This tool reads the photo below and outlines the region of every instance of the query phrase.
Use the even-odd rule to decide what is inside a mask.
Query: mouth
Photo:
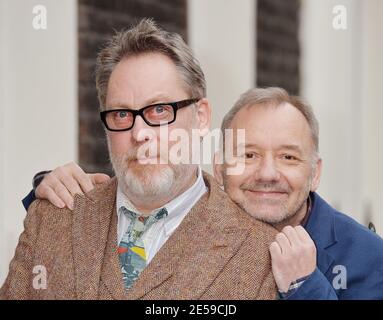
[[[156,159],[159,157],[155,156],[153,157],[138,157],[134,160],[139,161],[143,161]]]
[[[145,156],[141,156],[129,160],[129,162],[143,164],[152,164],[152,163],[156,164],[158,161],[158,156],[147,157]]]
[[[252,197],[268,199],[279,199],[284,197],[287,196],[287,192],[281,191],[272,191],[254,190],[245,190],[245,193],[251,196]]]

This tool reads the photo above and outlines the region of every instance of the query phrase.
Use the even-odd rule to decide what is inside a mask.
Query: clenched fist
[[[316,269],[316,248],[314,243],[305,229],[301,226],[294,227],[286,226],[281,233],[277,234],[275,241],[270,246],[270,250],[272,261],[272,270],[278,289],[282,292],[287,292],[291,283],[299,279],[309,275]]]

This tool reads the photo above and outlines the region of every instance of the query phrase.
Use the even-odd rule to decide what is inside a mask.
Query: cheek
[[[124,154],[129,148],[129,143],[130,139],[127,133],[123,132],[118,133],[112,132],[108,134],[108,141],[110,149],[113,154]]]
[[[199,139],[193,141],[193,132],[190,123],[183,125],[185,126],[180,126],[180,123],[177,123],[177,127],[174,125],[170,125],[167,132],[165,131],[160,135],[158,135],[159,138],[157,142],[161,144],[162,145],[168,145],[169,148],[176,144],[178,144],[182,143],[183,145],[187,144],[190,148],[191,147],[193,142],[197,142],[199,147],[200,144]]]
[[[311,172],[305,168],[305,169],[299,168],[301,169],[286,170],[288,171],[283,172],[282,177],[288,184],[292,190],[292,191],[296,193],[304,191],[306,191],[306,189],[310,187],[311,176]]]
[[[193,128],[198,128],[198,121],[197,117],[191,108],[189,109],[180,110],[185,112],[184,113],[180,112],[177,115],[176,121],[172,124],[171,123],[170,128],[173,125],[179,128],[182,128],[188,131],[189,131]]]
[[[243,192],[240,188],[240,187],[244,181],[242,177],[243,176],[227,175],[226,175],[224,187],[225,187],[225,190],[231,198],[236,199],[242,195],[244,193]]]

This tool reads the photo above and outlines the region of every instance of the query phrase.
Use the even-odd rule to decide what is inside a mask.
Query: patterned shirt
[[[165,218],[160,220],[152,225],[142,236],[145,247],[147,265],[152,259],[166,241],[179,225],[187,214],[203,195],[208,190],[203,179],[201,167],[198,167],[198,176],[194,184],[190,188],[180,195],[163,206],[167,209],[169,215]],[[118,243],[120,243],[131,222],[119,209],[123,207],[140,215],[141,214],[128,199],[122,191],[121,187],[118,185],[116,198],[118,221]],[[159,208],[154,210],[151,214],[158,212]]]

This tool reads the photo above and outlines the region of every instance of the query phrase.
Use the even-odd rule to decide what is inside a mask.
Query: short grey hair
[[[117,32],[101,51],[98,56],[96,66],[96,84],[100,106],[101,110],[105,109],[106,97],[109,79],[115,67],[121,60],[130,56],[146,53],[160,53],[170,58],[174,63],[179,71],[181,76],[184,81],[186,89],[191,98],[202,98],[206,96],[206,84],[204,74],[198,62],[195,58],[189,46],[183,40],[180,35],[166,31],[157,26],[153,20],[145,18],[141,20],[138,24],[127,30]]]
[[[313,143],[316,154],[319,152],[319,124],[311,106],[304,101],[301,97],[291,95],[284,89],[277,87],[269,87],[267,88],[254,88],[247,91],[241,95],[239,99],[232,108],[225,116],[221,126],[222,135],[224,138],[225,129],[229,128],[236,114],[245,107],[264,106],[278,106],[285,103],[289,103],[301,112],[305,118],[310,128]]]

